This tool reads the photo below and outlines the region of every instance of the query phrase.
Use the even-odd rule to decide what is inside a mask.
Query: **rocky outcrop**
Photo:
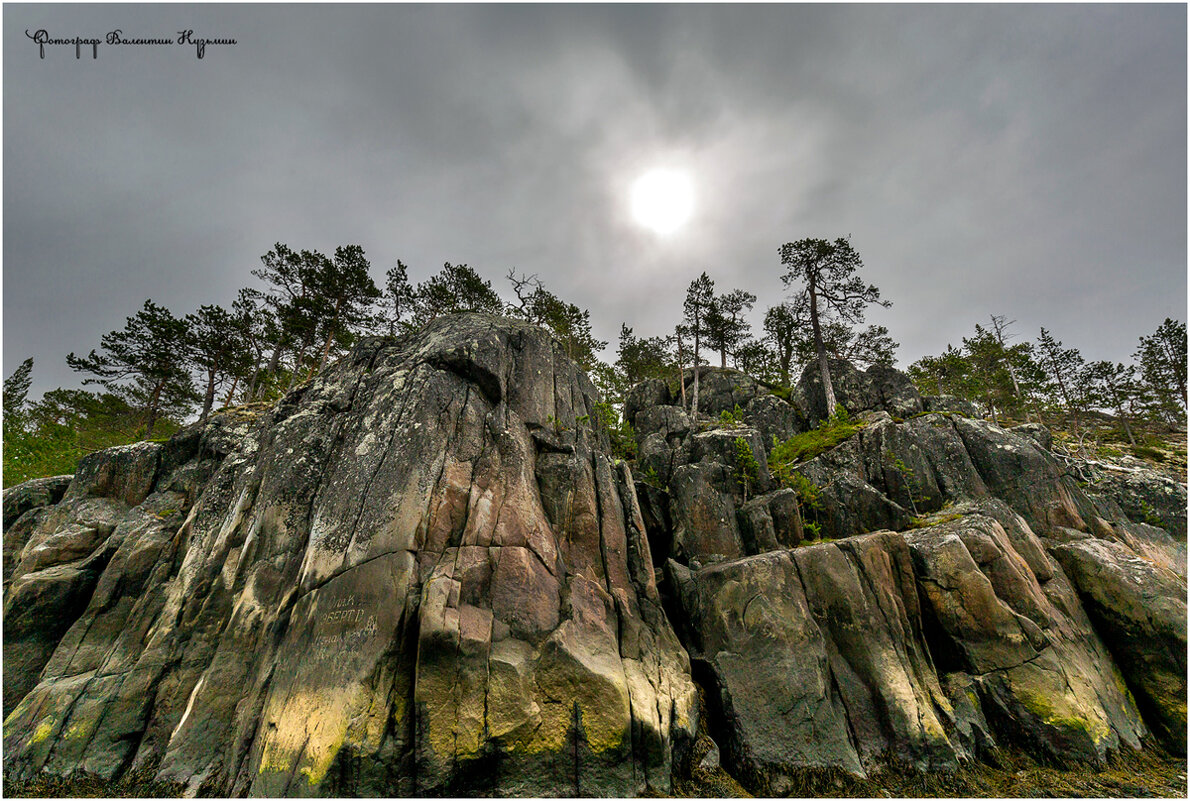
[[[1140,557],[1119,543],[1094,539],[1086,539],[1056,546],[1052,551],[1077,589],[1085,607],[1123,671],[1124,678],[1152,727],[1181,754],[1186,750],[1187,607],[1185,579]]]
[[[49,509],[61,500],[74,476],[64,475],[29,481],[5,490],[3,496],[3,583],[6,591],[20,554],[33,533],[40,525]]]
[[[924,412],[948,412],[974,418],[979,414],[975,405],[970,402],[952,395],[924,395],[921,399]]]
[[[223,413],[165,443],[101,452],[84,461],[61,502],[49,509],[22,549],[5,606],[5,701],[15,706],[5,721],[6,771],[16,778],[81,770],[109,779],[131,769],[217,795],[630,794],[668,791],[673,762],[693,736],[697,706],[687,658],[661,608],[645,528],[628,468],[607,457],[605,435],[593,427],[595,390],[546,333],[518,323],[472,315],[438,319],[421,334],[395,342],[372,339],[260,417]]]
[[[1056,762],[1097,761],[1124,745],[1136,749],[1147,730],[1101,640],[1079,604],[1068,580],[1053,564],[1027,523],[1001,503],[992,502],[976,513],[907,534],[921,590],[934,633],[932,650],[946,672],[959,672],[974,680],[983,713],[1002,735]]]
[[[939,407],[894,369],[838,367],[837,391],[856,428],[841,443],[809,428],[826,417],[812,370],[785,400],[735,370],[702,369],[697,419],[660,378],[632,388],[623,407],[639,441],[635,466],[611,459],[591,384],[544,331],[511,321],[468,315],[438,319],[415,337],[370,340],[270,410],[228,410],[168,441],[93,453],[73,475],[5,495],[5,771],[11,779],[82,772],[105,778],[140,772],[184,792],[230,795],[626,795],[671,792],[673,778],[722,767],[752,793],[797,793],[807,772],[868,777],[886,767],[947,772],[1010,747],[1056,765],[1100,764],[1151,739],[1184,754],[1186,717],[1185,519],[1173,520],[1181,486],[1131,471],[1121,482],[1055,459],[1043,426],[1002,427]],[[795,464],[768,465],[774,445],[797,435],[817,444]],[[708,711],[699,726],[697,680]]]
[[[1166,606],[1156,619],[1131,620],[1139,604],[1108,610],[1112,582],[1094,577],[1118,566],[1104,554],[1125,554],[1149,566],[1150,574],[1131,573],[1142,592],[1170,599],[1185,591],[1184,543],[1165,530],[1132,520],[1102,485],[1085,486],[1049,453],[1050,432],[1037,425],[1008,429],[951,411],[928,412],[896,371],[839,369],[839,395],[859,429],[838,445],[793,466],[792,486],[747,499],[738,491],[739,453],[701,443],[742,441],[758,461],[766,461],[772,439],[756,436],[755,420],[745,411],[731,426],[705,418],[695,423],[677,406],[639,408],[637,420],[681,419],[683,423],[645,432],[641,464],[657,465],[645,503],[660,505],[650,537],[657,557],[669,556],[662,591],[671,594],[679,628],[707,694],[723,763],[752,792],[787,793],[806,769],[840,769],[862,775],[892,763],[945,771],[1009,745],[1056,764],[1101,763],[1114,751],[1136,749],[1153,733],[1174,751],[1185,747],[1176,733],[1186,667],[1158,654],[1185,653],[1176,609]],[[814,375],[808,371],[800,388],[813,413]],[[1075,571],[1067,551],[1098,559]],[[781,497],[794,513],[776,514],[772,506]],[[1129,650],[1132,637],[1158,644]],[[1094,585],[1105,598],[1095,601],[1084,584]],[[834,540],[813,545],[812,535]]]

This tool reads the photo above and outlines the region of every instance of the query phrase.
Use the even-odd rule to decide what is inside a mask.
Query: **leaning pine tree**
[[[823,334],[823,320],[834,318],[847,325],[855,325],[862,322],[866,306],[873,303],[886,307],[892,304],[888,301],[881,301],[879,288],[865,284],[856,273],[863,263],[847,239],[839,238],[833,241],[808,238],[783,245],[779,251],[782,263],[787,269],[781,280],[787,287],[802,281],[808,305],[815,351],[825,395],[827,415],[832,414],[837,405],[828,365],[827,352]]]

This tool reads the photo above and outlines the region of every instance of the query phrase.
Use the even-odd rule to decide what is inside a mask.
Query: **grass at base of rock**
[[[794,777],[797,786],[790,795],[800,797],[1117,797],[1187,797],[1186,761],[1168,754],[1156,746],[1148,745],[1142,751],[1116,754],[1105,768],[1074,767],[1068,771],[1039,764],[1023,753],[999,751],[997,766],[980,763],[949,773],[938,771],[926,773],[895,766],[874,773],[865,780],[834,770],[808,770]],[[183,786],[153,782],[150,773],[137,771],[111,783],[93,777],[61,778],[41,777],[24,781],[4,780],[3,791],[6,797],[147,797],[152,798],[179,797]],[[674,779],[673,797],[752,797],[723,767],[710,770],[695,769],[690,777]],[[710,750],[710,742],[702,732],[695,746],[694,765]]]
[[[808,770],[792,777],[796,784],[789,797],[894,797],[915,798],[938,797],[993,797],[1012,798],[1035,797],[1171,797],[1185,798],[1187,794],[1187,764],[1185,759],[1171,756],[1156,745],[1148,744],[1140,751],[1129,751],[1113,755],[1105,767],[1072,766],[1069,770],[1041,765],[1022,752],[1000,750],[995,766],[981,762],[952,772],[920,772],[908,767],[890,766],[863,779],[834,770]],[[720,768],[714,771],[695,771],[691,778],[675,782],[674,795],[689,797],[751,797],[746,791]]]
[[[181,784],[152,781],[153,770],[135,770],[126,774],[117,781],[109,782],[94,776],[83,774],[65,778],[40,775],[29,780],[13,780],[6,777],[3,782],[3,796],[8,797],[60,798],[179,798],[185,788]]]

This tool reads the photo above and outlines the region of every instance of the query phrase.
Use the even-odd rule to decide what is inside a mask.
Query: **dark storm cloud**
[[[150,296],[181,314],[207,302],[228,303],[274,241],[327,251],[344,242],[364,245],[378,278],[400,256],[422,280],[447,261],[468,262],[501,287],[507,269],[539,274],[556,293],[590,307],[599,334],[613,341],[623,320],[645,335],[664,333],[676,322],[686,284],[705,269],[725,288],[745,286],[769,305],[781,299],[777,246],[796,237],[849,235],[893,308],[875,315],[902,342],[901,365],[957,339],[992,313],[1008,314],[1027,338],[1042,324],[1091,357],[1123,359],[1166,316],[1184,317],[1186,301],[1186,12],[1183,6],[577,6],[6,6],[4,10],[4,373],[29,354],[37,358],[34,392],[78,381],[63,363],[67,351],[85,352]],[[632,179],[655,164],[689,168],[699,189],[697,215],[685,229],[663,241],[630,222],[625,195]],[[24,32],[41,28],[54,36],[99,35],[120,27],[128,36],[167,36],[187,27],[206,37],[235,37],[235,47],[210,48],[200,62],[188,48],[100,48],[98,59],[74,59],[73,48],[50,48],[44,61]]]

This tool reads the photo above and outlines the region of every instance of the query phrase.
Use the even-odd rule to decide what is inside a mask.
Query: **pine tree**
[[[386,282],[382,301],[386,311],[386,319],[389,328],[388,332],[391,337],[396,334],[398,326],[405,324],[405,318],[412,314],[415,300],[415,290],[408,278],[406,265],[398,259],[397,265],[386,272]]]
[[[124,329],[110,332],[101,338],[101,354],[93,349],[87,358],[76,357],[74,353],[67,355],[67,363],[72,369],[92,374],[97,377],[84,380],[84,384],[98,384],[142,407],[145,419],[144,437],[149,437],[162,408],[175,410],[189,408],[197,396],[186,368],[189,347],[186,321],[174,317],[168,309],[147,300],[136,315],[128,318]]]
[[[670,350],[671,339],[663,337],[636,337],[626,324],[622,323],[615,366],[626,389],[649,378],[663,378],[673,369],[674,357]]]
[[[1101,360],[1090,363],[1086,368],[1092,395],[1092,403],[1114,410],[1131,445],[1137,445],[1129,420],[1129,412],[1133,408],[1138,392],[1135,366]]]
[[[1166,318],[1153,335],[1140,338],[1140,346],[1136,354],[1141,376],[1151,395],[1153,407],[1171,424],[1177,424],[1178,418],[1184,416],[1187,405],[1187,331],[1185,323]]]
[[[1079,412],[1084,402],[1080,378],[1085,361],[1078,350],[1063,348],[1061,341],[1055,340],[1043,326],[1040,331],[1037,347],[1037,356],[1039,364],[1045,373],[1050,396],[1067,410],[1072,416],[1076,435],[1079,430]]]
[[[700,277],[690,284],[684,304],[684,320],[693,339],[693,352],[694,374],[691,407],[692,418],[697,419],[699,403],[699,378],[701,358],[701,343],[707,333],[707,317],[713,308],[714,298],[714,283],[704,271]]]
[[[856,272],[863,264],[847,239],[839,238],[832,242],[820,239],[805,239],[783,245],[779,251],[787,272],[781,277],[785,286],[804,281],[809,310],[809,315],[828,413],[832,414],[837,404],[829,372],[826,346],[822,328],[825,320],[832,315],[848,325],[861,323],[866,305],[875,304],[887,307],[891,302],[880,300],[880,290],[873,285],[865,285]]]
[[[792,382],[792,365],[797,349],[799,334],[804,324],[799,309],[796,305],[787,302],[770,308],[766,311],[763,323],[767,341],[770,342],[777,359],[777,371],[784,386],[790,386]]]
[[[1009,404],[1012,393],[1011,377],[1007,369],[1008,358],[1000,339],[993,333],[976,324],[975,335],[969,338],[963,338],[964,347],[966,351],[970,377],[973,383],[972,391],[982,397],[994,422],[998,424],[997,407],[1003,408]]]
[[[706,327],[705,338],[708,348],[718,351],[721,356],[721,367],[727,368],[727,355],[748,338],[750,325],[744,317],[744,313],[752,308],[757,299],[755,295],[739,288],[714,299],[706,315]]]
[[[465,264],[455,265],[444,263],[444,269],[416,287],[415,320],[419,328],[441,315],[466,311],[479,312],[499,315],[505,311],[504,303],[492,288],[490,282],[485,280]]]
[[[32,358],[26,358],[3,383],[3,391],[2,398],[4,429],[5,433],[23,428],[27,411],[27,397],[31,384],[31,373],[34,362]]]
[[[247,385],[245,392],[247,399],[254,400],[259,397],[266,383],[274,376],[280,356],[283,339],[279,323],[264,294],[257,289],[245,288],[240,290],[232,308],[233,325],[239,336],[246,345],[248,353],[244,375],[235,375],[233,385],[225,399],[224,405],[231,404],[238,381],[245,381]],[[264,354],[269,347],[274,348],[272,360],[266,372],[264,362]]]
[[[318,275],[329,267],[329,259],[315,251],[295,252],[285,244],[277,243],[272,250],[260,257],[264,267],[253,270],[252,274],[269,285],[271,289],[262,297],[275,315],[279,330],[267,372],[273,375],[277,374],[283,352],[288,351],[294,355],[290,385],[305,361],[306,353],[315,341],[319,319],[327,312],[317,292]]]
[[[319,260],[321,270],[315,275],[315,288],[322,306],[327,312],[320,322],[325,334],[318,364],[319,372],[324,368],[333,343],[347,344],[351,341],[352,329],[368,321],[368,310],[380,294],[369,273],[370,265],[362,248],[358,245],[338,246],[332,260]]]
[[[206,381],[200,420],[205,421],[212,410],[217,389],[234,376],[244,374],[251,359],[251,353],[242,329],[233,315],[218,305],[203,305],[194,313],[186,316],[189,355],[191,363],[201,371]]]

